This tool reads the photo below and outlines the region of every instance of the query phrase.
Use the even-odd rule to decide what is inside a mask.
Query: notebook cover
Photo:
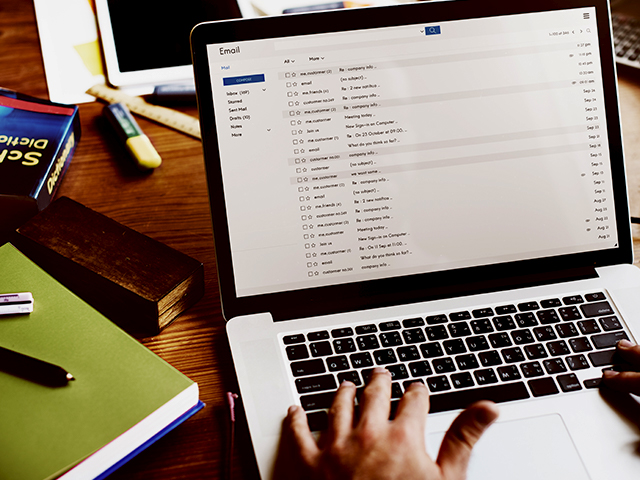
[[[9,243],[0,248],[0,292],[31,292],[34,297],[34,311],[27,315],[0,316],[0,345],[60,365],[75,376],[76,380],[61,388],[49,388],[0,372],[0,478],[19,478],[23,480],[54,478],[119,436],[192,385],[192,381],[158,357],[48,275]],[[183,411],[174,412],[177,419],[198,402],[196,397],[191,405]]]

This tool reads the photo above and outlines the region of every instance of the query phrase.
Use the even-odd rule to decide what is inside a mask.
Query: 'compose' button
[[[251,83],[257,83],[264,82],[265,78],[264,74],[255,74],[253,75],[246,75],[234,77],[229,77],[223,78],[223,84],[224,86],[244,84]]]

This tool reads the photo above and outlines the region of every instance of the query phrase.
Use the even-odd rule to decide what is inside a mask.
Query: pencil
[[[66,386],[68,382],[76,379],[62,367],[1,347],[0,348],[0,370],[13,375],[44,385],[52,387],[59,387]]]

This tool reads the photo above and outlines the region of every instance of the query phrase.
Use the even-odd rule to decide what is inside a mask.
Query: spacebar
[[[530,396],[524,382],[513,382],[474,389],[435,394],[430,395],[430,413],[434,413],[465,408],[474,402],[485,399],[498,403],[529,398]]]

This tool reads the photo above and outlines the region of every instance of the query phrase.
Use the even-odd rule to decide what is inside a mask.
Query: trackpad
[[[469,480],[489,479],[494,480],[567,480],[589,480],[589,476],[566,427],[560,415],[554,414],[518,420],[499,422],[491,426],[474,448],[471,459],[468,475]],[[427,436],[427,450],[435,460],[444,432],[435,432]]]

